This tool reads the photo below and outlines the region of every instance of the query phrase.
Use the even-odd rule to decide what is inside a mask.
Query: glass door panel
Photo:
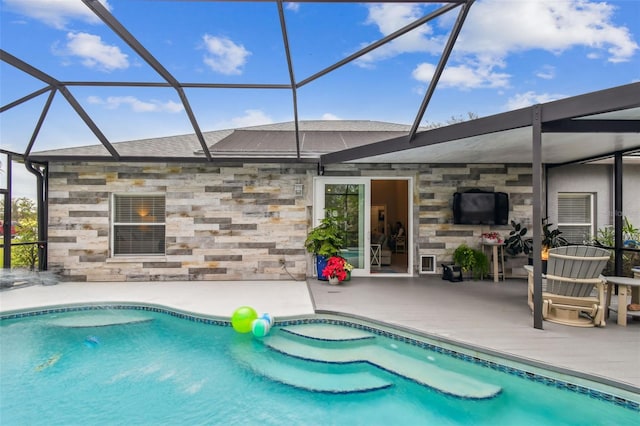
[[[317,201],[314,214],[317,222],[324,216],[326,209],[334,210],[341,219],[344,232],[345,249],[342,254],[353,267],[352,275],[357,276],[369,273],[370,265],[369,240],[370,236],[368,231],[370,218],[366,207],[369,203],[369,179],[347,178],[317,178],[316,183],[316,189]]]

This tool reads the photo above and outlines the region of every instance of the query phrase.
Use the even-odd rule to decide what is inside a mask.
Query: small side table
[[[371,244],[370,249],[370,265],[379,268],[381,267],[381,245],[379,244]]]
[[[484,252],[484,247],[491,247],[491,254],[493,269],[493,282],[499,282],[500,276],[501,275],[504,282],[505,277],[504,270],[505,272],[504,261],[504,242],[495,242],[495,243],[483,241],[482,244]]]
[[[618,287],[618,300],[617,315],[618,313],[617,323],[623,326],[627,326],[627,298],[629,294],[632,294],[631,303],[640,303],[640,300],[637,300],[637,289],[640,288],[640,279],[636,279],[628,277],[612,276],[604,276],[607,283],[607,290],[605,312],[605,317],[607,319],[611,304],[611,298],[614,285]]]

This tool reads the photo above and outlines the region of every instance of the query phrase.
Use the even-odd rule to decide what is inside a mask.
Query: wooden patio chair
[[[542,294],[543,306],[542,315],[544,320],[567,325],[584,327],[605,326],[605,298],[604,294],[605,278],[601,275],[611,255],[608,250],[591,246],[578,245],[576,246],[566,246],[550,249],[547,264],[547,273],[543,275],[543,290]],[[533,310],[533,268],[526,267],[529,278],[528,299],[529,305]]]

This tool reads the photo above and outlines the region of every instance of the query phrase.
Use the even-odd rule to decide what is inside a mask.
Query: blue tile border
[[[169,309],[150,306],[127,304],[102,304],[100,305],[73,306],[45,309],[36,311],[32,311],[7,314],[0,316],[0,321],[3,320],[17,319],[42,315],[60,313],[97,310],[115,309],[144,311],[160,313],[191,321],[210,325],[225,326],[231,326],[231,322],[226,320],[219,320],[196,316],[191,314],[180,313]]]
[[[591,398],[620,406],[640,413],[640,403],[604,392],[550,377],[508,366],[453,350],[445,348],[413,338],[397,334],[370,326],[356,323],[346,320],[319,318],[305,318],[302,319],[275,321],[273,325],[282,326],[290,326],[308,324],[324,324],[344,326],[362,330],[421,348],[429,350],[471,363],[519,377],[531,381],[567,391],[589,396]],[[0,321],[58,313],[111,309],[136,310],[160,313],[199,323],[227,327],[232,326],[229,320],[214,319],[183,313],[159,307],[131,304],[102,304],[96,305],[59,307],[32,311],[6,314],[0,316]]]

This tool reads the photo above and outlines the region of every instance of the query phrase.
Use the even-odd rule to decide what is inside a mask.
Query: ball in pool
[[[234,330],[240,333],[248,333],[252,331],[252,324],[254,320],[258,318],[258,313],[252,308],[247,306],[243,306],[236,309],[233,314],[231,320],[232,326]]]

